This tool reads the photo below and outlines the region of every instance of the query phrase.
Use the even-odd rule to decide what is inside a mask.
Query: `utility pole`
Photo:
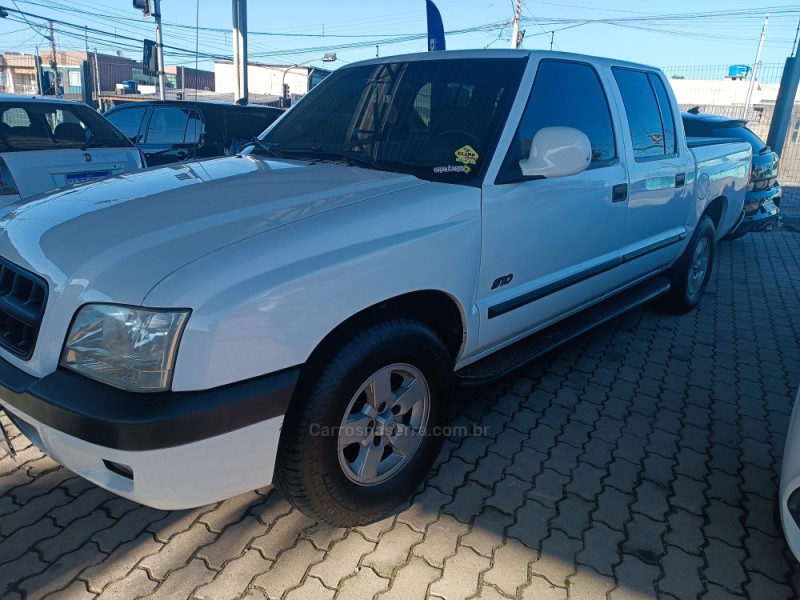
[[[161,101],[166,99],[165,78],[165,68],[163,56],[163,49],[160,4],[161,0],[153,0],[154,11],[153,15],[155,19],[156,27],[156,48],[158,68],[159,97]]]
[[[51,48],[51,58],[50,65],[53,76],[52,84],[54,91],[54,95],[59,95],[59,80],[56,53],[56,47],[54,33],[53,22],[49,19],[48,24],[49,37]]]
[[[101,100],[100,101],[101,89],[100,74],[99,70],[98,61],[97,49],[95,46],[94,51],[94,61],[95,81],[97,101],[98,109],[102,108],[100,104]]]
[[[248,87],[248,77],[247,68],[248,64],[247,51],[247,0],[232,0],[233,32],[233,59],[237,85],[236,102],[247,105],[249,92]]]
[[[37,95],[43,95],[41,76],[41,59],[39,51],[39,47],[37,44],[35,47],[34,65],[35,67],[35,74],[37,91]]]
[[[519,44],[519,27],[521,15],[523,0],[517,0],[512,24],[512,32],[511,47],[514,49],[518,48]]]
[[[760,57],[766,32],[770,14],[767,13],[762,29],[756,55],[754,64],[751,71],[750,80],[744,105],[742,113],[742,119],[746,119],[750,105],[757,75],[760,62]]]

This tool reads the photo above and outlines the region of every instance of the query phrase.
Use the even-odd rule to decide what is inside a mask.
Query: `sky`
[[[792,51],[800,21],[800,3],[775,0],[679,0],[675,2],[643,2],[639,0],[568,0],[563,2],[524,1],[521,27],[525,32],[522,48],[551,49],[612,57],[665,67],[700,65],[753,64],[765,15],[771,13],[761,56],[762,64],[782,63]],[[370,57],[426,51],[425,0],[406,0],[401,2],[308,0],[284,1],[248,0],[249,60],[290,65],[301,63],[319,67],[333,68]],[[141,61],[142,38],[154,39],[154,19],[144,19],[129,0],[0,0],[9,17],[0,19],[0,51],[32,53],[48,45],[45,19],[53,19],[58,50],[95,49],[112,54],[117,51]],[[166,63],[212,69],[214,58],[231,58],[231,3],[227,0],[161,0]],[[447,48],[510,48],[511,22],[515,0],[434,0],[443,17]],[[320,59],[327,52],[336,52],[337,61],[325,63]]]

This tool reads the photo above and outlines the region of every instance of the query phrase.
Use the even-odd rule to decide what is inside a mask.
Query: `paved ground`
[[[345,530],[319,525],[290,508],[276,493],[255,492],[197,510],[167,513],[135,505],[84,482],[42,455],[19,434],[13,440],[21,462],[0,458],[0,598],[104,598],[290,598],[469,598],[590,599],[601,598],[749,598],[761,600],[800,597],[800,573],[772,519],[779,467],[793,395],[800,381],[800,235],[783,229],[720,245],[719,266],[700,310],[680,318],[665,316],[650,306],[633,312],[572,343],[518,377],[481,393],[460,395],[452,424],[480,424],[489,434],[448,440],[433,472],[413,500],[394,515],[368,527]]]

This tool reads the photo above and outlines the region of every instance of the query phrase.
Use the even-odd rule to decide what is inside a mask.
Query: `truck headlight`
[[[116,387],[137,392],[154,392],[166,390],[170,387],[173,368],[179,340],[190,312],[186,310],[157,310],[105,304],[90,304],[82,307],[75,317],[62,354],[61,365],[89,377]]]

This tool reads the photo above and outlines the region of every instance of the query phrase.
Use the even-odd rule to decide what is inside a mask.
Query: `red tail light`
[[[5,196],[14,194],[18,194],[18,191],[12,176],[4,161],[0,157],[0,196]]]

